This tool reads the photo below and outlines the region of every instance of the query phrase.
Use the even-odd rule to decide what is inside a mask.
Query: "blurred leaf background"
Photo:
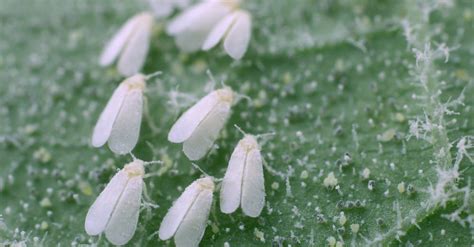
[[[164,31],[165,19],[157,20],[144,74],[160,70],[163,74],[148,83],[147,98],[151,108],[143,123],[139,143],[133,154],[144,160],[164,160],[164,166],[150,166],[147,172],[158,172],[159,176],[146,178],[148,195],[160,208],[142,210],[137,231],[129,246],[173,245],[172,241],[160,241],[155,233],[166,211],[187,185],[200,176],[183,154],[180,146],[166,142],[167,132],[178,116],[196,100],[203,96],[211,82],[205,71],[210,70],[217,80],[250,97],[252,101],[241,100],[234,108],[232,116],[211,154],[197,163],[215,177],[223,177],[232,150],[241,137],[234,124],[253,134],[275,132],[275,137],[262,144],[262,152],[271,170],[265,170],[267,203],[262,215],[255,219],[243,216],[240,211],[229,216],[218,212],[218,193],[201,246],[302,246],[318,246],[334,244],[349,246],[381,245],[386,246],[469,246],[473,244],[474,220],[472,199],[473,153],[466,144],[466,153],[457,144],[462,140],[474,143],[473,80],[474,56],[474,8],[471,0],[391,1],[308,0],[284,1],[247,0],[241,5],[252,13],[254,27],[249,50],[242,61],[232,61],[220,48],[192,54],[182,54]],[[0,245],[19,243],[34,246],[93,244],[107,245],[105,238],[87,236],[82,225],[88,208],[116,171],[132,159],[127,156],[116,156],[107,147],[96,149],[88,145],[93,126],[114,89],[123,79],[114,68],[99,68],[97,59],[104,44],[129,17],[148,8],[146,3],[137,1],[47,0],[0,0]],[[337,188],[326,188],[323,181],[332,172],[337,180]],[[409,137],[417,131],[415,121],[421,130],[420,135]],[[457,168],[455,160],[460,154],[462,158]],[[429,84],[420,83],[424,77],[428,78]]]

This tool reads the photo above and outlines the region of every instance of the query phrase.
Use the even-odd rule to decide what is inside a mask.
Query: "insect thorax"
[[[126,165],[125,164],[124,170],[131,179],[131,177],[140,176],[144,176],[144,168],[143,161],[137,159]]]
[[[255,149],[259,149],[259,147],[258,143],[253,135],[248,135],[248,134],[240,141],[240,145],[247,151],[249,151]]]
[[[197,182],[201,190],[209,190],[213,191],[214,189],[214,183],[211,177],[206,177],[204,178],[198,179]]]
[[[227,102],[230,104],[232,104],[234,100],[234,93],[230,87],[225,87],[221,89],[218,89],[216,92],[219,98],[219,101]]]
[[[240,8],[240,6],[241,0],[221,0],[221,2],[227,6],[232,10],[236,10]]]
[[[146,86],[145,77],[145,76],[141,74],[137,74],[135,75],[130,77],[126,79],[123,83],[125,83],[128,87],[129,90],[137,89],[144,90]]]

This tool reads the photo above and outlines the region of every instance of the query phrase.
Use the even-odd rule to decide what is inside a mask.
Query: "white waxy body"
[[[227,170],[223,180],[220,195],[220,207],[222,212],[229,214],[235,212],[240,205],[244,214],[251,217],[258,217],[263,209],[265,202],[265,193],[262,160],[260,148],[254,136],[250,135],[246,135],[243,139],[239,141],[231,156]]]
[[[175,36],[177,45],[182,50],[188,52],[199,50],[209,50],[218,44],[224,38],[224,49],[228,55],[237,60],[242,58],[247,50],[251,35],[252,23],[250,14],[246,11],[238,9],[240,1],[236,0],[208,0],[195,5],[189,8],[173,20],[167,27],[168,34]]]
[[[100,147],[108,142],[110,148],[114,153],[121,154],[126,154],[133,150],[138,140],[142,118],[143,106],[143,91],[146,85],[145,78],[142,74],[138,74],[128,78],[120,84],[113,94],[100,116],[98,121],[95,126],[92,138],[92,145],[95,147]]]
[[[90,235],[98,235],[104,232],[107,239],[114,245],[124,245],[132,238],[136,229],[139,216],[143,183],[144,169],[142,160],[135,160],[127,165],[114,176],[97,198],[88,211],[85,222],[85,231]]]
[[[197,180],[187,187],[180,197],[176,200],[168,211],[160,226],[159,233],[159,239],[166,240],[174,236],[174,240],[177,247],[187,247],[198,246],[203,236],[206,226],[213,198],[214,183],[211,177],[206,177]]]
[[[168,135],[168,141],[175,143],[183,143],[183,150],[186,156],[191,160],[198,160],[205,156],[205,155],[212,146],[214,142],[217,138],[220,131],[222,129],[230,115],[231,111],[231,107],[234,101],[234,93],[230,88],[227,87],[213,91],[200,100],[193,106],[186,111],[176,122],[172,127]]]
[[[144,12],[134,16],[125,23],[121,28],[106,45],[104,50],[102,53],[99,61],[100,65],[105,66],[111,65],[118,58],[117,68],[120,73],[125,76],[130,76],[139,72],[143,66],[148,52],[151,34],[154,18],[151,13]]]

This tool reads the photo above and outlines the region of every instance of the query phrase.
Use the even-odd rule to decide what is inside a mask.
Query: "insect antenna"
[[[241,129],[243,128],[241,128],[236,124],[234,124],[234,127],[245,136],[245,135],[249,135],[244,131]]]
[[[223,178],[216,178],[210,175],[201,168],[196,164],[192,162],[193,163],[191,163],[193,167],[200,171],[202,173],[207,177],[211,177],[215,182],[219,182],[223,180]]]
[[[154,72],[145,76],[146,81],[147,80],[152,79],[152,78],[162,74],[162,73],[161,71],[158,71]]]
[[[211,90],[214,90],[216,86],[216,81],[214,76],[210,70],[209,68],[207,71],[206,69],[206,74],[207,74],[211,81]]]

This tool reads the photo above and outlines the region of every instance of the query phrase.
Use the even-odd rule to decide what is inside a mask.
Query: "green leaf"
[[[155,234],[166,212],[185,187],[201,175],[184,156],[179,145],[168,143],[166,136],[173,123],[184,110],[205,94],[212,82],[205,71],[210,70],[216,79],[251,99],[238,102],[214,149],[198,165],[214,177],[223,178],[231,152],[242,136],[234,124],[253,134],[275,132],[275,136],[262,143],[262,152],[269,167],[265,170],[266,206],[261,216],[255,219],[246,217],[239,211],[230,215],[219,213],[218,192],[201,246],[262,246],[321,246],[330,243],[331,238],[347,246],[386,245],[468,246],[473,240],[472,176],[474,152],[468,147],[464,155],[457,145],[462,138],[474,142],[473,29],[474,11],[469,0],[452,2],[452,6],[439,5],[438,1],[247,1],[241,5],[253,14],[253,35],[249,50],[241,62],[232,61],[220,47],[207,52],[182,54],[164,31],[164,20],[158,21],[144,73],[160,70],[163,74],[149,82],[146,95],[149,107],[134,154],[142,160],[164,160],[164,166],[147,166],[147,172],[159,174],[145,179],[148,197],[160,207],[142,209],[137,231],[129,245],[140,246],[173,245],[172,241],[164,242]],[[93,127],[115,87],[123,80],[113,68],[99,68],[97,59],[104,44],[129,17],[146,8],[145,4],[134,1],[26,1],[0,0],[0,29],[0,158],[0,245],[19,242],[31,245],[107,244],[106,238],[90,237],[85,233],[83,225],[87,210],[110,179],[132,157],[115,155],[106,147],[96,149],[88,145]],[[439,54],[441,43],[451,48],[448,61],[443,57],[415,58],[416,50]],[[418,120],[421,133],[415,137],[413,121]],[[458,211],[461,220],[449,220],[448,215]],[[332,172],[334,186],[325,186]],[[462,94],[461,105],[450,106]],[[407,36],[408,27],[416,31]],[[422,83],[425,74],[428,79],[426,86]],[[456,114],[443,110],[445,105]]]

